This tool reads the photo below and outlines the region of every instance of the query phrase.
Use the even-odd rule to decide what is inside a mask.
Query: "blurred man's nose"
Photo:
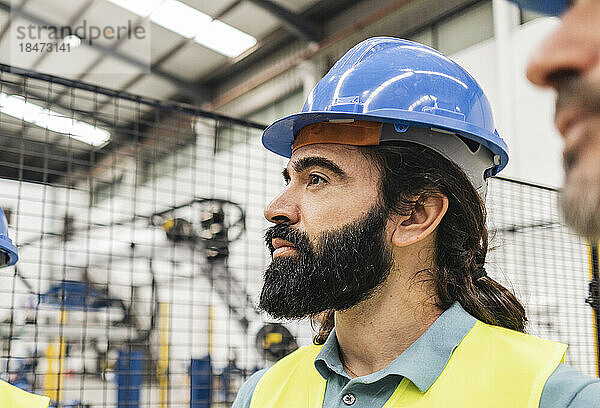
[[[271,222],[277,224],[282,223],[286,223],[291,225],[296,224],[299,220],[299,210],[297,204],[290,195],[289,191],[285,190],[278,196],[265,208],[264,213],[265,218]]]
[[[590,30],[598,25],[598,21],[589,21],[595,19],[594,13],[589,13],[584,9],[575,7],[564,15],[558,29],[543,42],[531,59],[527,71],[527,78],[536,85],[548,87],[555,87],[558,80],[566,74],[584,75],[598,63],[599,44],[595,44],[590,36],[597,28]]]

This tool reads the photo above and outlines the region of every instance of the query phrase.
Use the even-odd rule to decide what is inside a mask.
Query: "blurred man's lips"
[[[556,111],[555,116],[555,124],[559,132],[564,136],[566,131],[570,126],[573,120],[579,115],[579,111],[574,109],[562,109]]]
[[[573,108],[564,108],[556,112],[555,119],[555,123],[557,128],[563,137],[567,138],[570,131],[572,129],[581,122],[593,117],[593,114],[585,111],[581,109]]]
[[[556,126],[562,135],[564,140],[563,159],[565,166],[565,170],[568,171],[574,167],[578,159],[579,153],[584,146],[586,137],[589,130],[589,126],[593,126],[593,121],[595,116],[591,113],[578,109],[564,109],[556,113],[555,120]]]
[[[293,244],[289,241],[278,238],[273,238],[272,241],[272,245],[274,249],[275,249],[273,253],[273,258],[281,255],[294,253],[297,251]]]

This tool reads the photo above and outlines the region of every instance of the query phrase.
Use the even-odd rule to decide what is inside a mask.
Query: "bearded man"
[[[233,406],[258,408],[385,407],[587,408],[600,405],[600,388],[563,381],[565,346],[524,334],[526,319],[524,308],[512,293],[488,276],[484,268],[488,242],[485,218],[486,179],[500,171],[508,161],[507,147],[495,130],[489,102],[474,79],[460,66],[429,47],[396,38],[382,37],[363,41],[345,54],[311,92],[301,112],[275,122],[262,133],[265,148],[291,159],[282,174],[288,186],[266,208],[265,217],[275,225],[266,232],[266,242],[274,260],[265,272],[259,307],[276,318],[298,319],[319,315],[322,323],[313,345],[299,348],[267,370],[258,371],[243,385]]]

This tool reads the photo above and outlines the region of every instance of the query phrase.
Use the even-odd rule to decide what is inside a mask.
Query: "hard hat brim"
[[[10,238],[4,236],[0,236],[0,251],[5,252],[8,256],[8,263],[4,266],[11,266],[15,264],[18,260],[18,253],[17,249],[10,239]]]
[[[349,119],[399,124],[406,126],[412,126],[442,129],[465,137],[479,143],[487,148],[495,155],[499,156],[499,163],[494,166],[490,175],[493,176],[503,169],[508,163],[508,147],[495,131],[493,135],[486,130],[462,121],[451,118],[447,118],[422,112],[400,111],[393,109],[372,110],[368,114],[346,113],[325,111],[293,114],[278,120],[273,123],[264,130],[262,136],[263,147],[283,157],[290,158],[292,154],[292,147],[296,134],[304,127],[313,123]]]
[[[569,7],[569,2],[565,0],[547,0],[543,1],[535,0],[509,0],[517,4],[524,9],[530,10],[547,15],[552,16],[559,16],[566,12]]]

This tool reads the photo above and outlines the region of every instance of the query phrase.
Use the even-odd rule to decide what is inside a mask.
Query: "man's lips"
[[[567,107],[557,110],[555,116],[555,125],[563,137],[568,142],[569,137],[578,134],[574,130],[591,124],[591,122],[596,122],[600,117],[599,113],[582,107],[575,107]]]
[[[590,113],[584,111],[580,109],[574,108],[564,108],[557,111],[555,115],[555,123],[557,128],[562,135],[566,137],[568,132],[570,128],[580,121],[584,120],[590,116]]]
[[[295,252],[297,251],[294,245],[290,242],[286,240],[279,238],[273,238],[271,242],[274,249],[273,253],[273,257],[279,256],[289,252]]]
[[[589,129],[595,122],[595,114],[579,109],[570,108],[572,109],[565,108],[557,111],[555,118],[555,123],[564,140],[563,157],[563,161],[565,165],[565,171],[571,169],[575,164],[578,158],[579,154],[585,146],[585,140]]]

